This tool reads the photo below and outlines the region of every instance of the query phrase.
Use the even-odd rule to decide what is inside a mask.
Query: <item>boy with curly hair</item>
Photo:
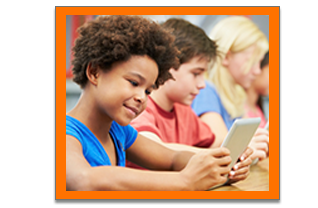
[[[175,46],[179,49],[180,53],[178,57],[180,61],[180,66],[176,68],[172,66],[169,71],[172,75],[174,79],[167,80],[160,88],[153,91],[149,98],[147,107],[141,115],[132,121],[131,125],[138,130],[139,133],[171,149],[178,150],[190,150],[195,152],[202,151],[202,149],[215,148],[219,148],[220,144],[215,142],[215,135],[205,123],[200,120],[198,116],[194,113],[190,106],[193,100],[200,90],[205,87],[204,74],[209,69],[209,64],[213,62],[217,56],[217,47],[214,41],[211,40],[202,29],[185,20],[176,18],[172,18],[163,23],[163,27],[167,29],[172,30],[175,37]],[[252,149],[249,148],[242,154],[241,161],[236,164],[230,174],[228,183],[233,183],[240,180],[244,180],[249,175],[249,166],[252,161],[249,157],[252,153]],[[143,169],[128,161],[127,166],[139,169]]]
[[[73,67],[74,81],[82,87],[82,93],[77,104],[66,116],[66,190],[73,190],[206,190],[214,185],[227,181],[225,176],[230,170],[228,166],[231,161],[228,150],[224,148],[204,151],[197,154],[187,151],[174,151],[139,134],[134,128],[129,125],[130,121],[138,116],[146,107],[147,97],[153,89],[157,88],[172,77],[168,70],[172,67],[178,69],[179,63],[177,56],[179,51],[173,46],[174,37],[167,31],[154,22],[138,16],[101,16],[78,29],[79,36],[73,49],[74,53]],[[136,164],[156,171],[146,171],[133,169],[124,167],[126,159]]]

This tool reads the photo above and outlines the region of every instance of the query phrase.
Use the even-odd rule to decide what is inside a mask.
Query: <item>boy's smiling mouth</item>
[[[124,106],[131,115],[135,117],[136,116],[140,113],[139,112],[138,108],[132,106],[128,106],[124,104]]]

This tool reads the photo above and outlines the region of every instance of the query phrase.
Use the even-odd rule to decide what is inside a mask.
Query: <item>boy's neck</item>
[[[169,99],[164,92],[164,90],[160,89],[152,91],[152,92],[150,96],[154,102],[164,110],[168,112],[171,112],[173,109],[174,102]],[[162,85],[161,87],[163,87]]]
[[[76,106],[69,112],[67,114],[79,120],[87,126],[100,141],[104,143],[105,139],[109,138],[109,132],[112,122],[112,120],[103,113],[102,112],[98,112],[98,108],[96,108],[95,104],[90,97],[90,93],[85,93],[85,91],[83,91]]]

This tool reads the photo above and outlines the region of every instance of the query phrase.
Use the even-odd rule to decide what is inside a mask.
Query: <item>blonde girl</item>
[[[206,78],[206,88],[202,89],[192,104],[193,109],[200,118],[212,129],[216,136],[216,142],[221,144],[228,131],[236,119],[244,116],[244,105],[246,102],[246,89],[248,89],[255,78],[261,72],[260,63],[268,49],[268,42],[266,37],[262,31],[248,18],[241,16],[230,16],[217,23],[210,33],[210,38],[216,42],[219,54],[216,61],[208,72]],[[258,142],[254,150],[262,150],[260,151],[255,151],[255,155],[261,159],[266,157],[268,149],[268,132],[259,129],[254,137],[252,143],[260,140],[263,142]]]

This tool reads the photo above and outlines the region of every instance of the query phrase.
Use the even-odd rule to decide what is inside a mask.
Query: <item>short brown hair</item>
[[[178,57],[181,64],[187,62],[191,59],[196,56],[200,56],[204,57],[208,59],[208,61],[214,60],[217,54],[217,46],[215,42],[211,40],[201,28],[183,19],[175,18],[171,18],[162,24],[164,28],[172,30],[172,33],[175,37],[175,44],[181,53],[180,53]]]
[[[74,76],[73,81],[80,85],[83,89],[87,82],[86,70],[88,65],[90,62],[94,68],[98,66],[105,71],[111,69],[112,64],[119,61],[126,61],[133,55],[147,55],[157,63],[159,70],[157,79],[155,83],[156,87],[162,84],[168,79],[172,77],[168,70],[172,67],[179,67],[179,61],[177,57],[179,50],[173,45],[174,41],[174,37],[170,34],[157,23],[139,16],[117,15],[112,15],[108,16],[100,16],[93,20],[85,24],[78,29],[79,36],[76,40],[73,48],[74,58],[72,62],[73,66],[72,72]]]

